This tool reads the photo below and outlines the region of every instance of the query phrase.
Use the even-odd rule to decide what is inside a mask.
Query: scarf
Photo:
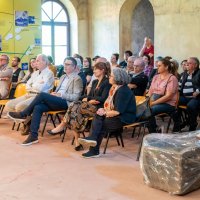
[[[119,86],[112,86],[109,92],[109,95],[104,104],[104,109],[107,111],[114,110],[114,105],[113,98],[116,92],[121,86],[122,85],[117,85]]]

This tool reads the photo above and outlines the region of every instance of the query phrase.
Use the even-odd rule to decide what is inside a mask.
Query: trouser
[[[179,105],[185,105],[187,106],[187,110],[186,110],[188,114],[188,123],[191,129],[196,129],[198,122],[197,124],[197,119],[199,111],[200,105],[200,99],[193,98],[189,98],[181,96],[179,100]]]
[[[122,128],[123,124],[120,119],[119,117],[115,117],[109,118],[102,117],[98,115],[96,115],[93,120],[92,122],[91,131],[90,130],[91,135],[90,137],[95,140],[97,141],[97,145],[94,147],[89,149],[91,150],[91,149],[96,152],[99,153],[100,146],[104,135],[106,132],[107,131],[115,132],[116,131]]]
[[[161,104],[155,105],[151,107],[151,116],[149,120],[149,124],[148,128],[150,133],[156,133],[156,130],[157,126],[155,116],[162,113],[166,113],[170,114],[174,112],[175,114],[175,107],[165,103]],[[173,118],[175,122],[175,117],[173,114]]]
[[[66,100],[61,98],[61,97],[54,96],[46,93],[39,93],[31,103],[25,110],[21,112],[22,116],[30,116],[32,113],[32,116],[30,128],[31,133],[34,138],[37,138],[38,136],[38,132],[40,124],[41,119],[43,112],[53,111],[66,110],[67,110],[68,106]]]
[[[26,94],[22,96],[15,99],[13,99],[7,102],[5,108],[8,112],[20,112],[24,110],[24,109],[28,107],[33,100],[35,98],[36,94],[32,94],[28,93],[29,94]]]

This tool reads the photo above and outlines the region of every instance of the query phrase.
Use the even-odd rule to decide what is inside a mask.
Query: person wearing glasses
[[[133,92],[135,96],[143,96],[147,87],[148,81],[148,77],[144,74],[145,64],[143,60],[143,58],[136,58],[133,64],[134,73],[131,76],[131,80],[130,84],[128,84],[129,87]]]
[[[127,85],[131,81],[129,76],[124,69],[118,68],[113,69],[109,78],[109,82],[112,86],[109,92],[108,97],[104,103],[104,106],[98,109],[94,118],[92,122],[91,130],[90,131],[91,135],[85,138],[79,138],[78,140],[80,144],[90,146],[89,151],[81,155],[85,158],[92,158],[100,156],[100,147],[103,137],[107,130],[108,130],[114,133],[122,129],[123,125],[133,123],[136,118],[136,103],[134,95]]]
[[[2,54],[1,56],[0,54],[0,99],[4,99],[9,95],[11,80],[12,82],[12,76],[13,72],[12,68],[8,66],[9,62],[9,58],[6,54]]]
[[[68,57],[64,59],[64,70],[66,74],[61,77],[60,82],[57,87],[55,91],[49,94],[43,92],[38,94],[35,98],[27,108],[21,112],[9,112],[8,115],[11,119],[16,120],[16,119],[20,120],[26,120],[27,117],[32,115],[31,123],[30,128],[30,133],[28,137],[22,144],[23,145],[30,145],[36,143],[38,143],[38,132],[42,115],[45,112],[52,111],[67,110],[70,103],[79,99],[83,89],[83,84],[81,79],[77,72],[77,64],[76,60],[72,57]]]
[[[189,126],[189,131],[193,131],[196,130],[198,124],[197,122],[197,118],[199,113],[200,103],[200,74],[199,63],[199,59],[195,57],[189,57],[187,61],[186,69],[183,73],[179,82],[179,93],[180,91],[179,105],[186,105],[187,107],[186,112],[187,110],[188,116],[188,121],[182,123],[180,129],[184,128],[185,126]]]

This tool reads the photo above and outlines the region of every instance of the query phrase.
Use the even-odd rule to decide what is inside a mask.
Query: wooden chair
[[[44,133],[46,126],[47,123],[50,116],[50,118],[54,126],[54,129],[56,127],[55,123],[56,117],[58,120],[60,124],[61,122],[59,115],[60,114],[65,114],[66,112],[66,110],[61,110],[59,111],[49,111],[45,114],[47,114],[46,117],[44,125],[42,130],[41,135],[42,137],[44,134]],[[55,116],[55,119],[52,117]]]
[[[16,88],[14,95],[15,98],[19,97],[25,94],[26,94],[26,84],[24,83],[19,83]],[[1,117],[1,116],[5,107],[6,103],[10,100],[12,99],[3,99],[5,100],[0,100],[0,119]],[[12,87],[11,85],[10,90]]]
[[[124,129],[131,128],[129,127],[136,129],[134,128],[138,127],[140,128],[139,131],[138,137],[139,137],[142,126],[143,128],[142,141],[141,141],[137,155],[137,160],[139,160],[140,153],[142,144],[143,138],[145,134],[145,129],[148,123],[148,120],[142,120],[142,118],[143,116],[141,115],[136,122],[133,123],[128,125],[123,126],[123,128],[119,130],[115,133],[114,134],[116,138],[118,145],[118,146],[122,145],[120,146],[124,147],[124,144],[122,134]],[[134,97],[136,98],[136,105],[138,106],[146,101],[146,103],[148,99],[144,96],[138,96]],[[113,133],[108,131],[107,134],[106,142],[103,153],[104,153],[105,155],[106,151],[108,144],[111,133],[112,135]],[[120,143],[118,137],[120,138],[121,144]]]

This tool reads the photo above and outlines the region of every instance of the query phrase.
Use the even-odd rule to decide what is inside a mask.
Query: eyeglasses
[[[0,61],[4,60],[8,60],[5,58],[0,58]]]
[[[138,65],[134,65],[134,67],[141,67]]]

